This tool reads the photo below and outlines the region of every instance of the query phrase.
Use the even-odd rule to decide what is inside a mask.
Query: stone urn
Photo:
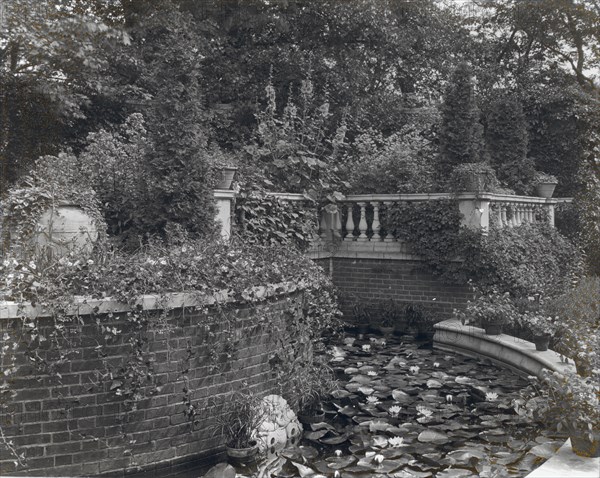
[[[48,255],[55,258],[64,256],[71,252],[90,254],[98,236],[98,230],[93,218],[80,207],[73,204],[60,204],[52,207],[44,212],[38,221],[32,239],[32,243],[37,253]]]
[[[536,194],[538,197],[547,198],[551,198],[557,185],[557,183],[540,183],[535,186]]]
[[[221,170],[221,177],[215,189],[220,189],[229,190],[234,179],[237,171],[236,167],[225,166]]]

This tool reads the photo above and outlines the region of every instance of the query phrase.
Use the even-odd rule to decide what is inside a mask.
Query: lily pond
[[[512,372],[483,361],[435,350],[428,344],[405,336],[384,338],[372,335],[347,337],[342,344],[330,349],[330,362],[340,380],[340,388],[326,408],[326,413],[322,422],[306,426],[300,446],[284,450],[277,460],[253,469],[238,469],[237,477],[334,477],[347,478],[370,477],[425,477],[440,478],[481,476],[491,478],[525,476],[554,454],[564,441],[516,413],[513,402],[529,382]]]

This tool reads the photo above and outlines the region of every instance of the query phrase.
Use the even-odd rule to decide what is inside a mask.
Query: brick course
[[[400,302],[418,303],[428,308],[439,320],[451,318],[453,308],[462,308],[472,295],[466,286],[448,284],[429,273],[422,270],[423,264],[417,260],[393,259],[370,259],[333,257],[333,259],[316,260],[331,276],[340,293],[340,307],[348,321],[352,321],[352,302],[358,301],[368,305],[375,305],[390,299]]]

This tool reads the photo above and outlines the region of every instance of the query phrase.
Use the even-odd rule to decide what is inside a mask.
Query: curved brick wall
[[[206,315],[191,309],[176,308],[170,312],[165,322],[174,328],[169,335],[144,327],[138,331],[132,331],[122,312],[111,315],[81,316],[83,324],[68,331],[74,344],[73,356],[57,369],[61,376],[40,374],[25,355],[26,346],[21,337],[22,320],[11,318],[6,307],[0,311],[0,346],[18,341],[19,345],[15,355],[19,371],[8,379],[10,389],[16,392],[1,412],[0,418],[5,435],[27,459],[27,468],[16,468],[6,449],[0,445],[0,476],[10,474],[54,476],[79,476],[109,473],[116,475],[136,469],[149,470],[215,460],[222,451],[222,439],[213,432],[215,410],[211,410],[208,398],[213,397],[218,401],[231,391],[240,388],[245,380],[259,394],[276,391],[269,363],[270,352],[292,340],[285,324],[302,314],[301,291],[270,298],[254,305],[226,304],[236,320],[230,322],[220,319],[209,328],[205,327]],[[131,335],[143,342],[141,365],[149,370],[157,388],[150,397],[141,399],[133,410],[123,396],[119,396],[110,387],[116,383],[109,379],[99,382],[98,374],[112,371],[116,380],[123,362],[135,360],[125,339]],[[230,358],[218,347],[230,323],[235,345]],[[126,333],[106,339],[96,322],[97,318],[104,327],[116,327]],[[190,403],[196,408],[196,416],[191,421],[184,412]],[[41,318],[38,323],[41,333],[50,326],[50,318]],[[5,355],[2,366],[6,368],[9,357]],[[217,369],[211,367],[217,357],[219,365]],[[44,359],[47,351],[42,350],[39,355]]]

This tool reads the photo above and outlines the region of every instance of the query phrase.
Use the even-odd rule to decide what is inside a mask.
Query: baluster
[[[554,205],[551,204],[547,206],[548,210],[548,221],[550,226],[555,227],[555,209]]]
[[[522,223],[522,209],[520,205],[521,204],[516,204],[515,207],[515,212],[516,226],[520,226]]]
[[[379,202],[372,202],[374,218],[373,219],[372,228],[373,232],[373,236],[370,240],[377,241],[381,241],[382,239],[380,232],[381,227],[379,217],[379,209],[380,205]]]
[[[320,236],[323,241],[326,241],[328,238],[328,223],[327,218],[328,212],[324,209],[322,209],[320,213]]]
[[[353,233],[355,227],[353,217],[353,203],[348,203],[347,206],[347,210],[346,231],[347,233],[345,237],[345,240],[353,241],[354,237]]]
[[[515,225],[515,211],[514,206],[510,205],[508,210],[510,214],[510,219],[508,219],[508,224],[507,224],[509,228],[513,228]]]
[[[533,207],[530,205],[529,204],[527,211],[527,216],[529,225],[530,223],[531,225],[534,221]]]
[[[359,235],[357,240],[363,242],[368,240],[367,231],[368,227],[366,219],[366,202],[361,202],[356,204],[358,204],[360,208],[360,219],[358,228],[359,230]]]
[[[386,229],[386,234],[384,240],[384,242],[394,242],[395,239],[393,234],[393,230],[389,229],[387,229],[391,227],[390,215],[393,202],[389,201],[386,201],[383,203],[386,207],[386,222],[387,224]]]
[[[495,205],[494,203],[494,210],[496,214],[496,218],[495,220],[497,224],[497,225],[500,229],[502,226],[502,220],[501,209],[501,205],[496,203]]]
[[[334,232],[334,236],[337,238],[341,238],[343,233],[342,229],[341,216],[341,205],[339,205],[336,212],[334,214],[333,224]]]
[[[501,204],[500,208],[501,212],[501,228],[504,228],[508,226],[507,219],[507,207],[505,204]]]

